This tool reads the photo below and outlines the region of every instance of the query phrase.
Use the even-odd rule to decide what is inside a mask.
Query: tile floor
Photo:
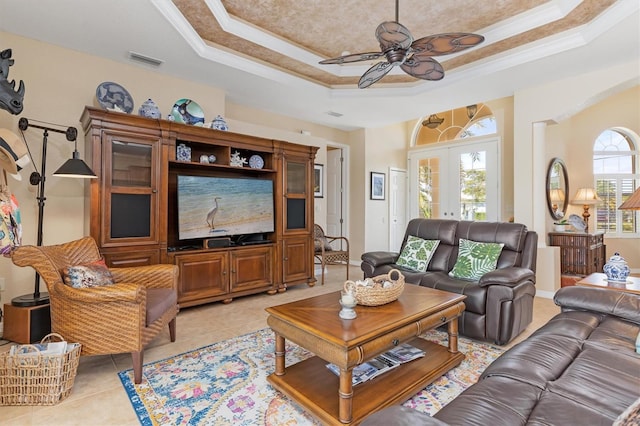
[[[113,356],[82,357],[72,392],[68,398],[54,406],[0,406],[0,425],[135,425],[139,424],[128,398],[117,375],[118,372],[132,367],[130,354],[122,354]],[[214,303],[202,306],[182,309],[177,320],[177,338],[175,343],[169,342],[168,331],[160,334],[145,350],[144,359],[145,363],[165,358],[219,341],[267,327],[265,307],[339,290],[344,282],[344,267],[334,266],[328,269],[325,285],[316,284],[313,288],[305,284],[289,288],[285,293],[274,295],[260,294],[236,299],[231,304]],[[560,310],[550,299],[535,298],[533,322],[511,345],[525,338]],[[350,278],[358,278],[362,275],[358,266],[351,266]]]

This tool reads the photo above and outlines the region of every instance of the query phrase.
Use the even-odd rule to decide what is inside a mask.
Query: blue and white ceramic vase
[[[176,148],[176,157],[177,161],[183,161],[190,162],[191,160],[191,148],[187,146],[183,143],[180,143]]]
[[[138,111],[139,115],[144,117],[156,119],[160,119],[161,115],[160,111],[157,105],[153,100],[149,98],[148,100],[143,103],[140,107]]]
[[[222,116],[221,115],[217,115],[211,124],[211,128],[224,131],[228,131],[229,129],[226,122]]]
[[[630,270],[626,262],[622,256],[617,252],[612,256],[610,257],[609,261],[605,264],[603,269],[608,281],[615,282],[626,282],[628,277],[630,273]]]

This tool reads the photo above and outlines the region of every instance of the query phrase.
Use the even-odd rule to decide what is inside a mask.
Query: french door
[[[498,183],[499,173],[498,138],[470,143],[458,143],[442,146],[411,151],[409,155],[410,181],[410,209],[411,217],[485,221],[496,221],[499,215],[499,196]]]

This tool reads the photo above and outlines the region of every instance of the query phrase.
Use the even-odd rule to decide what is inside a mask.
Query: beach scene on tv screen
[[[273,232],[274,228],[273,185],[272,180],[241,178],[228,178],[189,176],[178,176],[178,222],[179,239],[209,238],[256,233]]]

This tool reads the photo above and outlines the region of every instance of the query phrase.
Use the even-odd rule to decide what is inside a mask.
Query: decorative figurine
[[[230,163],[230,165],[236,167],[243,167],[246,163],[247,165],[247,159],[244,157],[240,157],[240,152],[236,151],[231,154]]]
[[[357,304],[357,302],[354,296],[351,292],[346,291],[342,291],[341,295],[340,304],[342,308],[339,313],[339,317],[343,319],[353,319],[357,317],[357,314],[354,309]]]
[[[14,63],[14,59],[11,59],[12,53],[12,49],[6,49],[0,52],[0,109],[3,109],[14,115],[17,115],[21,113],[23,109],[23,103],[25,92],[25,87],[24,83],[21,79],[17,90],[15,90],[15,80],[8,82],[9,69]]]

